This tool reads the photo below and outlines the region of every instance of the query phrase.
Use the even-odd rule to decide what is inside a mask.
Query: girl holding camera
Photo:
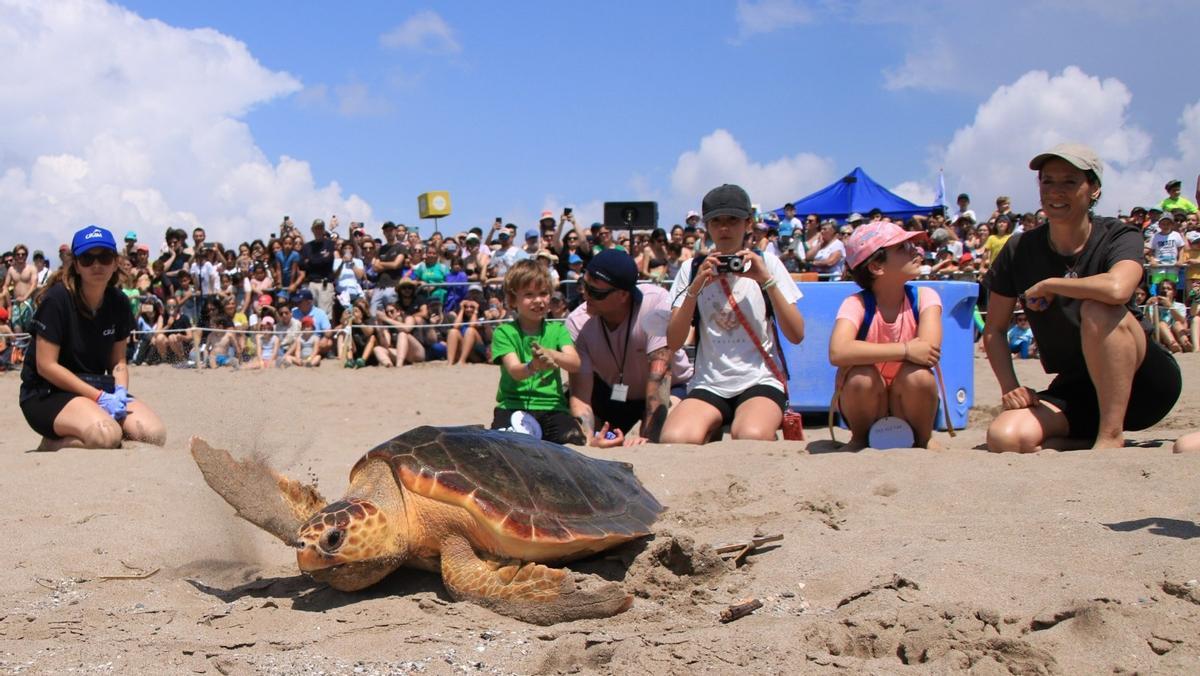
[[[694,317],[698,317],[695,369],[686,398],[670,412],[659,439],[664,443],[704,443],[724,425],[730,425],[733,439],[775,440],[787,403],[785,376],[777,361],[776,332],[771,325],[767,307],[772,308],[779,333],[794,344],[803,339],[804,321],[796,305],[802,294],[778,257],[742,248],[746,235],[754,229],[749,195],[737,185],[723,185],[709,192],[703,200],[703,216],[715,249],[700,264],[682,266],[672,286],[673,307],[667,330],[668,354],[677,351],[687,339]]]

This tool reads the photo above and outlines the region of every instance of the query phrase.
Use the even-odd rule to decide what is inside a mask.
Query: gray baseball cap
[[[1029,163],[1029,168],[1036,171],[1041,169],[1044,164],[1050,159],[1057,158],[1064,160],[1082,171],[1091,171],[1102,185],[1103,165],[1098,155],[1090,147],[1080,143],[1061,143],[1046,151],[1035,156]]]

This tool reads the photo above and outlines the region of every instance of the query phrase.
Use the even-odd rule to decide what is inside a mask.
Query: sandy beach
[[[977,449],[1000,396],[985,360],[977,359],[975,424],[955,437],[935,436],[948,450],[829,452],[825,428],[809,428],[806,442],[721,442],[703,447],[651,446],[591,453],[633,463],[641,480],[666,506],[654,539],[574,567],[622,580],[636,598],[631,610],[616,617],[539,628],[449,599],[435,575],[405,570],[361,593],[340,593],[298,575],[292,550],[241,519],[205,484],[186,448],[195,434],[240,456],[259,453],[290,477],[315,482],[328,499],[341,496],[351,465],[370,447],[414,426],[488,422],[499,371],[489,366],[346,370],[332,363],[316,371],[199,372],[160,367],[134,368],[131,390],[158,410],[170,430],[166,448],[132,445],[113,451],[32,452],[40,439],[26,426],[17,405],[18,374],[1,375],[0,464],[7,525],[0,561],[0,673],[300,674],[453,673],[907,673],[970,670],[980,674],[1198,673],[1200,661],[1200,455],[1172,455],[1170,444],[1180,433],[1200,428],[1200,401],[1187,393],[1158,428],[1129,435],[1134,444],[1122,450],[993,455]],[[758,534],[784,534],[784,540],[749,555],[739,567],[720,560],[709,547]],[[764,604],[750,616],[721,624],[720,611],[750,597]],[[1022,382],[1039,387],[1049,380],[1035,361],[1017,366]],[[1183,355],[1184,384],[1200,383],[1200,355]]]

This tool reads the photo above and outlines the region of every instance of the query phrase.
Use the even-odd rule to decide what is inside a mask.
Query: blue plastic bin
[[[800,282],[799,286],[804,296],[797,304],[805,320],[805,339],[801,345],[793,345],[784,340],[783,345],[789,371],[789,398],[793,410],[808,413],[828,412],[833,393],[836,368],[829,363],[829,343],[838,308],[846,297],[861,290],[853,282]],[[920,281],[915,285],[932,287],[939,295],[943,304],[943,335],[941,363],[950,410],[950,418],[956,429],[965,428],[974,397],[974,335],[973,312],[978,296],[978,284],[972,282]],[[945,430],[945,419],[939,407],[936,429]]]

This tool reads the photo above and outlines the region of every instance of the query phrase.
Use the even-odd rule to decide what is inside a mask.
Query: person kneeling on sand
[[[561,371],[579,372],[580,360],[567,329],[562,322],[546,322],[552,288],[550,275],[534,261],[526,259],[513,264],[505,276],[505,294],[508,305],[515,310],[517,320],[496,327],[492,345],[492,360],[500,365],[500,379],[491,429],[525,432],[556,443],[586,444],[586,439],[579,425],[569,413],[561,378]]]
[[[890,415],[904,420],[911,428],[916,447],[926,447],[930,443],[938,402],[936,381],[932,369],[939,361],[942,336],[942,302],[934,289],[910,285],[918,275],[922,257],[910,240],[920,232],[908,232],[889,222],[878,221],[859,227],[846,242],[847,260],[851,276],[864,291],[850,295],[841,303],[830,340],[829,359],[838,370],[835,388],[839,393],[834,405],[850,427],[852,438],[843,450],[855,451],[867,447],[869,430],[880,419]]]
[[[987,445],[990,451],[1032,452],[1046,446],[1058,448],[1089,446],[1096,448],[1122,447],[1125,430],[1143,430],[1163,419],[1175,404],[1183,385],[1178,364],[1164,348],[1148,339],[1140,323],[1140,310],[1131,302],[1143,275],[1143,236],[1137,229],[1116,219],[1094,216],[1091,211],[1101,193],[1103,166],[1095,152],[1081,144],[1062,144],[1031,159],[1030,168],[1037,171],[1041,201],[1050,225],[1014,236],[998,253],[984,284],[990,291],[984,339],[988,359],[1001,387],[1004,411],[988,426]],[[1016,301],[1022,297],[1045,371],[1058,374],[1045,391],[1037,392],[1018,384],[1006,335]]]
[[[725,424],[735,439],[776,440],[787,402],[783,372],[776,364],[777,336],[770,323],[769,308],[773,310],[780,334],[793,344],[803,340],[804,321],[796,304],[802,294],[779,258],[768,252],[759,253],[745,248],[746,238],[754,229],[750,197],[740,186],[726,184],[713,189],[703,198],[703,216],[715,250],[696,263],[681,267],[672,287],[673,308],[667,331],[668,353],[672,354],[681,347],[694,323],[698,332],[695,370],[686,398],[670,411],[660,436],[661,443],[703,444]]]
[[[38,298],[38,308],[31,324],[32,337],[23,370],[19,399],[22,411],[31,428],[44,437],[40,450],[55,450],[63,447],[118,448],[124,439],[163,445],[167,434],[160,418],[145,404],[128,393],[129,377],[125,349],[134,323],[128,300],[117,288],[117,248],[110,231],[90,225],[76,232],[72,241],[72,262],[52,275]]]

